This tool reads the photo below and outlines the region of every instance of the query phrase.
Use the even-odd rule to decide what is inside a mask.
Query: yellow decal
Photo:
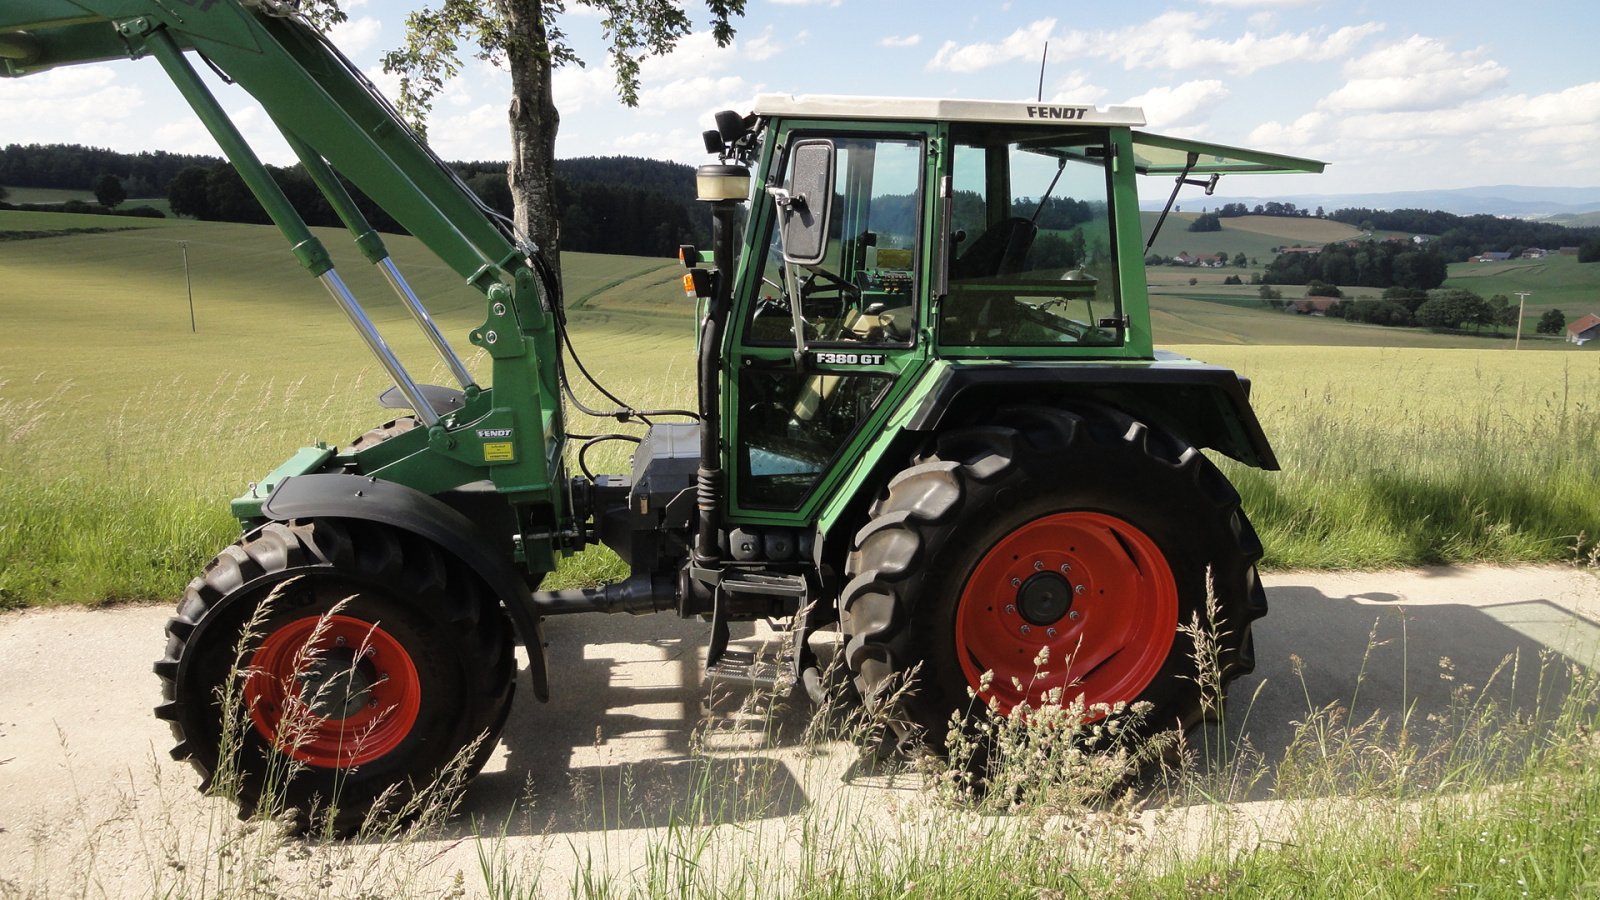
[[[492,442],[483,444],[483,453],[485,462],[508,462],[514,460],[514,444],[510,442]]]

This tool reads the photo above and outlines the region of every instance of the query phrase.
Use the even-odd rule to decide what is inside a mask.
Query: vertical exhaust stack
[[[720,424],[720,357],[736,266],[735,247],[738,208],[748,197],[750,174],[746,166],[724,163],[701,166],[696,173],[698,199],[711,203],[713,219],[713,260],[716,270],[713,291],[700,332],[699,351],[699,411],[702,419],[697,493],[698,523],[693,552],[696,566],[712,567],[721,559],[718,543],[719,512],[725,491],[726,476],[721,467]],[[707,132],[708,147],[714,133]]]
[[[721,559],[718,537],[721,507],[725,493],[726,475],[721,467],[720,376],[721,349],[730,306],[735,272],[738,207],[749,197],[750,173],[747,165],[755,118],[724,110],[715,115],[716,129],[703,132],[704,148],[721,159],[719,163],[700,166],[696,171],[697,199],[711,204],[713,219],[713,262],[716,269],[712,292],[700,330],[698,368],[699,412],[702,420],[700,435],[700,463],[697,473],[697,501],[698,521],[692,549],[693,566],[703,569],[718,567]]]

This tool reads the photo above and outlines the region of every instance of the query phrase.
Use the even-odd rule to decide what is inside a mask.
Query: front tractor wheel
[[[892,479],[857,538],[839,605],[847,662],[865,699],[906,737],[940,751],[952,718],[1081,700],[1094,719],[1096,705],[1150,704],[1138,727],[1145,733],[1197,724],[1205,711],[1202,682],[1220,686],[1252,668],[1250,627],[1267,606],[1253,566],[1262,551],[1230,484],[1196,449],[1118,412],[1103,410],[1082,414],[1032,407],[1003,411],[989,424],[945,433],[930,453]],[[1185,627],[1196,621],[1210,634],[1209,647],[1198,649]],[[1208,576],[1216,601],[1214,613],[1207,613]]]
[[[359,828],[372,811],[416,815],[414,798],[448,770],[470,778],[486,760],[509,710],[515,676],[510,624],[474,575],[415,535],[368,523],[316,520],[269,524],[220,554],[188,588],[169,627],[166,654],[156,665],[165,701],[156,713],[170,722],[178,742],[172,754],[198,768],[205,786],[236,798],[242,815],[290,810],[301,825],[320,826],[330,810],[332,830],[343,835]]]

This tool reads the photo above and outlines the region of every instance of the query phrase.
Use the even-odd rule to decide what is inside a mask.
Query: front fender
[[[462,514],[436,498],[400,484],[371,477],[331,473],[292,476],[281,480],[261,506],[261,516],[270,521],[309,518],[346,518],[372,522],[412,532],[458,558],[482,578],[507,609],[522,636],[530,661],[530,673],[535,694],[542,702],[549,699],[548,675],[540,620],[531,610],[530,591],[512,561],[491,551],[492,543]]]

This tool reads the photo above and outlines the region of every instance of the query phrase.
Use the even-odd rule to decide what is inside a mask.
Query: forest
[[[681,243],[709,243],[709,215],[694,198],[694,168],[686,165],[632,157],[584,157],[556,161],[556,188],[563,250],[653,256],[672,256]],[[268,223],[268,217],[232,167],[220,158],[159,152],[130,154],[77,145],[10,144],[0,149],[0,186],[79,190],[100,195],[108,176],[131,201],[166,198],[175,214],[213,221]],[[301,167],[267,167],[301,215],[310,225],[339,226],[337,217]],[[447,163],[487,205],[509,216],[511,205],[503,161]],[[398,234],[403,229],[382,210],[352,189],[362,213],[380,230]],[[74,210],[88,211],[82,203],[74,202]]]

